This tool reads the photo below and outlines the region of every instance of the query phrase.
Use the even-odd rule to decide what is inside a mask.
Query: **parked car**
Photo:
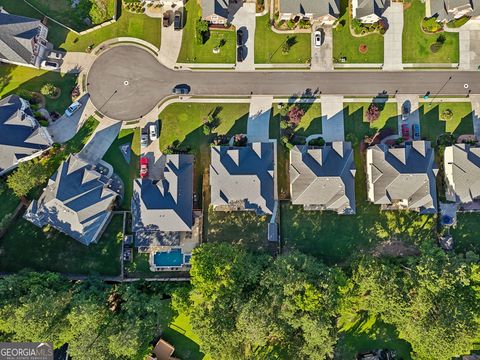
[[[153,141],[157,140],[158,137],[157,128],[156,122],[155,124],[151,124],[149,127],[149,136],[151,141]]]
[[[244,50],[243,46],[239,46],[237,49],[237,62],[242,62],[244,59]]]
[[[404,102],[402,106],[402,121],[406,121],[408,118],[410,114],[411,110],[411,104],[409,100],[408,100]]]
[[[66,109],[65,114],[68,117],[72,116],[76,111],[82,107],[82,103],[81,103],[77,101],[73,103]]]
[[[322,31],[320,30],[316,30],[314,34],[315,43],[315,47],[318,48],[322,45],[323,36],[322,35]]]
[[[143,178],[147,177],[148,175],[148,165],[149,163],[148,158],[145,157],[141,157],[140,160],[140,177]]]
[[[163,27],[169,27],[171,24],[171,11],[165,11],[163,15]]]
[[[243,30],[241,29],[240,28],[237,32],[237,44],[238,46],[242,46],[243,44]]]
[[[148,133],[146,131],[142,131],[141,136],[141,148],[144,148],[148,146],[149,142]]]
[[[63,54],[59,52],[53,51],[51,51],[48,56],[50,59],[61,60],[63,56]]]
[[[404,140],[408,140],[410,137],[409,128],[407,124],[402,124],[401,128],[402,132],[402,136]]]
[[[54,70],[59,69],[60,65],[58,62],[51,61],[47,60],[45,60],[41,62],[41,68],[49,70]]]
[[[416,123],[412,125],[412,134],[413,140],[419,140],[420,138],[420,128],[419,124],[416,124]]]
[[[177,84],[172,90],[172,94],[178,95],[187,94],[191,91],[190,86],[186,84]]]
[[[176,10],[174,14],[174,30],[181,30],[182,26],[182,14],[180,10]]]

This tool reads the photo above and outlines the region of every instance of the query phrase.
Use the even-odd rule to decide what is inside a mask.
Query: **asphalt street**
[[[308,89],[319,94],[331,94],[351,96],[374,96],[382,91],[392,95],[396,93],[415,94],[423,95],[430,91],[430,98],[439,95],[457,95],[480,94],[480,72],[440,71],[400,71],[396,72],[376,71],[345,71],[323,72],[279,71],[236,72],[230,71],[174,71],[162,66],[152,54],[136,46],[126,45],[111,48],[100,55],[93,64],[88,74],[87,87],[93,103],[98,110],[111,118],[123,121],[137,119],[148,113],[164,98],[170,95],[173,87],[178,84],[188,84],[191,88],[191,94],[200,96],[245,95],[275,95],[288,96],[302,94]]]

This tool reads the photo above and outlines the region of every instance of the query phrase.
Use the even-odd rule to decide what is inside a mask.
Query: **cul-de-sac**
[[[17,360],[446,360],[480,360],[480,0],[0,0],[0,359]]]

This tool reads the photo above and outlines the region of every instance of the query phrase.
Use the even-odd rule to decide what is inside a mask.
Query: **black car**
[[[237,44],[238,46],[242,46],[243,44],[243,32],[240,28],[237,32]]]
[[[182,95],[187,94],[189,93],[191,89],[189,85],[185,84],[177,84],[172,90],[172,94],[178,95]]]
[[[171,25],[171,11],[166,11],[163,16],[163,27],[167,27]]]
[[[182,15],[181,11],[177,10],[176,10],[174,14],[174,30],[181,30],[182,26]]]
[[[244,59],[244,50],[243,46],[239,46],[237,49],[237,62],[242,62]]]

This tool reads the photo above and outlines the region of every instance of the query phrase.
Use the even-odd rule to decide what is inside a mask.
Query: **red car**
[[[407,124],[402,124],[401,128],[402,132],[402,136],[404,140],[408,140],[410,137],[409,128]]]
[[[140,162],[140,177],[143,178],[147,177],[148,175],[148,158],[144,157],[141,157]]]

